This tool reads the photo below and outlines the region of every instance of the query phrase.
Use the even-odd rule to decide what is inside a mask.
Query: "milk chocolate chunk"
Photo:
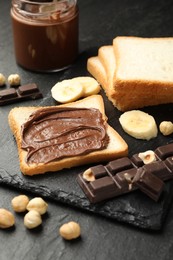
[[[92,192],[94,193],[92,194],[103,193],[113,191],[115,190],[115,184],[112,178],[108,176],[101,178],[91,182],[90,181],[90,185],[89,183]]]
[[[130,168],[132,169],[128,169],[124,171],[117,173],[114,178],[117,182],[120,187],[121,191],[122,194],[131,191],[129,190],[133,190],[135,189],[135,185],[133,185],[133,179],[137,172],[137,168]]]
[[[79,174],[77,180],[83,191],[86,195],[91,203],[99,202],[104,200],[122,195],[133,191],[139,189],[152,199],[156,201],[158,200],[163,190],[164,182],[173,179],[173,144],[169,144],[157,148],[156,151],[157,160],[151,162],[147,164],[141,163],[142,160],[136,154],[130,159],[126,157],[109,162],[106,166],[99,165],[94,167],[94,172],[98,174],[96,174],[98,182],[89,182],[85,181],[81,174]],[[104,168],[107,173],[107,178],[105,175]]]
[[[170,144],[159,147],[155,150],[156,155],[162,160],[164,160],[168,157],[173,156],[173,143],[170,143]]]
[[[107,176],[105,176],[97,175],[97,179],[93,181],[89,182],[84,179],[83,177],[83,173],[79,174],[77,180],[84,192],[87,196],[91,203],[95,203],[124,194],[136,189],[135,183],[133,186],[132,184],[132,180],[136,173],[137,169],[135,168],[128,169],[124,171],[118,173],[114,175],[111,174],[105,165],[105,169],[107,169]],[[95,172],[98,171],[99,173],[100,164],[97,171],[97,166],[93,167],[95,168]]]
[[[140,167],[144,165],[143,161],[142,160],[138,155],[139,154],[135,154],[131,157],[131,161],[138,167]]]
[[[151,198],[156,201],[158,201],[159,198],[161,193],[162,193],[164,186],[164,182],[160,179],[150,172],[146,170],[143,168],[139,168],[133,180],[133,183],[143,192]]]
[[[19,86],[18,91],[20,95],[25,95],[29,94],[36,93],[38,92],[38,88],[36,84],[34,83],[32,84],[30,84]]]
[[[145,170],[151,173],[161,179],[165,181],[166,180],[168,180],[173,177],[173,175],[167,167],[165,163],[162,161],[157,161],[159,162],[154,162],[150,164],[148,164],[143,166],[144,170]]]
[[[170,170],[170,174],[173,175],[173,156],[170,157],[169,157],[165,160],[165,164]]]
[[[21,86],[20,86],[17,88],[11,88],[0,91],[0,106],[6,105],[18,102],[25,100],[32,100],[36,99],[41,98],[43,97],[41,92],[39,90],[36,84],[32,83],[34,84],[29,84]]]
[[[94,166],[89,169],[93,172],[92,173],[96,179],[102,177],[106,176],[107,174],[105,167],[102,165],[97,165],[99,166]]]
[[[112,174],[116,174],[118,172],[122,171],[126,169],[128,169],[132,167],[132,163],[130,159],[127,157],[123,157],[125,158],[122,158],[112,161],[109,163],[108,162],[107,168]]]
[[[5,100],[11,99],[17,97],[17,93],[15,88],[10,88],[8,89],[7,89],[0,91],[0,104],[4,102],[5,102]]]

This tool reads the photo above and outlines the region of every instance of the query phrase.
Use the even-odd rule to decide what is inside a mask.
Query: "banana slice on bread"
[[[91,95],[98,94],[100,91],[100,86],[99,84],[94,78],[85,76],[83,77],[77,77],[72,79],[74,83],[75,82],[78,82],[83,86],[84,90],[84,97],[90,96]]]
[[[133,137],[139,139],[149,140],[156,137],[158,133],[158,131],[156,123],[154,117],[142,111],[138,110],[132,110],[124,113],[120,116],[119,121],[124,131]]]
[[[65,103],[72,102],[78,99],[83,96],[84,91],[83,87],[79,82],[75,82],[67,80],[65,80],[63,81],[58,83],[51,89],[52,97],[57,101],[61,103]]]
[[[99,93],[100,89],[100,85],[99,84],[94,78],[90,77],[77,77],[75,78],[69,79],[59,82],[53,86],[51,90],[52,96],[55,100],[61,103],[66,103],[70,102],[75,101],[80,98],[85,97]]]

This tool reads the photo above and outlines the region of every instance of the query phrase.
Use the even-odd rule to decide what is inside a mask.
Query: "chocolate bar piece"
[[[113,174],[117,174],[115,173],[122,171],[126,169],[128,169],[132,167],[132,163],[130,159],[127,157],[123,157],[125,158],[122,158],[112,161],[107,165],[107,169]]]
[[[167,180],[168,180],[172,177],[172,173],[164,161],[159,161],[155,162],[152,162],[154,163],[144,165],[143,168],[147,171],[151,173],[159,178],[164,181]]]
[[[143,192],[149,196],[151,198],[156,201],[158,201],[159,198],[161,193],[162,193],[164,186],[164,182],[153,174],[153,173],[150,172],[141,167],[137,171],[137,173],[133,179],[133,183],[135,183],[138,188]]]
[[[0,91],[0,106],[1,106],[13,103],[18,102],[25,100],[32,100],[36,99],[41,98],[43,97],[41,92],[39,90],[36,84],[34,83],[30,84],[26,84],[28,85],[19,86],[18,88],[11,88]]]
[[[170,144],[159,147],[155,150],[156,155],[162,160],[164,160],[168,157],[173,156],[173,143],[170,143]]]
[[[16,91],[15,88],[11,88],[7,90],[4,90],[0,91],[0,101],[13,98],[18,96]]]
[[[94,176],[94,180],[90,181],[90,180],[84,177],[84,173],[80,173],[77,178],[79,184],[91,203],[95,203],[131,192],[137,189],[139,189],[151,198],[156,201],[158,200],[163,190],[164,185],[164,181],[168,180],[173,179],[173,143],[158,148],[154,151],[156,158],[156,160],[146,164],[137,154],[133,155],[132,158],[125,157],[109,162],[106,166],[100,165],[89,168]]]

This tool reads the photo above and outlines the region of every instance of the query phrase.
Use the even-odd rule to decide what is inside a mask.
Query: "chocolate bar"
[[[163,190],[164,186],[164,181],[168,180],[173,179],[173,143],[167,145],[159,147],[153,152],[152,157],[152,161],[149,159],[151,151],[148,151],[148,154],[145,154],[146,158],[142,160],[143,153],[133,155],[131,158],[125,157],[109,162],[106,166],[100,165],[95,166],[90,168],[86,171],[78,175],[77,180],[84,193],[85,193],[91,203],[95,203],[128,193],[133,191],[139,189],[151,198],[157,202]]]
[[[34,83],[30,84],[26,84],[28,85],[19,86],[18,88],[13,88],[5,89],[0,91],[0,106],[1,106],[13,103],[18,102],[25,100],[32,100],[36,99],[41,98],[43,97],[41,92],[39,90],[36,84]]]
[[[135,184],[140,190],[146,194],[151,198],[157,202],[163,190],[164,186],[164,183],[160,178],[156,177],[156,176],[142,167],[137,170],[137,173],[133,179],[133,183],[135,183]]]

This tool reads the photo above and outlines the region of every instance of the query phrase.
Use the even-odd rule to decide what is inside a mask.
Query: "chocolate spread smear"
[[[98,109],[76,108],[62,108],[55,107],[49,108],[39,109],[35,112],[31,114],[28,120],[23,124],[21,128],[22,144],[23,149],[27,150],[27,156],[26,160],[28,164],[37,163],[35,164],[43,163],[47,163],[58,160],[63,158],[75,156],[84,155],[97,150],[101,150],[106,148],[108,144],[109,140],[108,136],[106,132],[106,124],[102,117],[102,115]]]

